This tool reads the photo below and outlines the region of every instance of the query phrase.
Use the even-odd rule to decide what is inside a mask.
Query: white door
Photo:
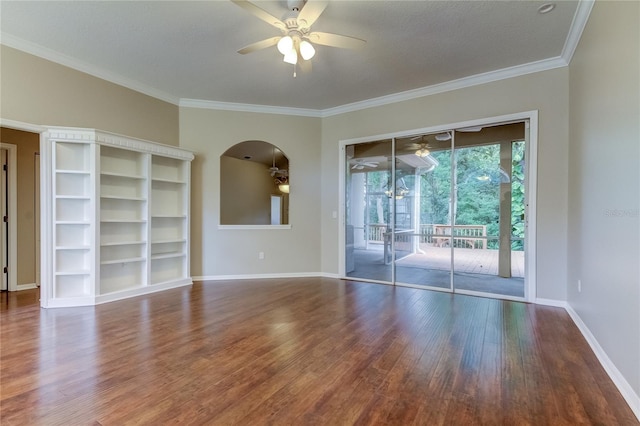
[[[0,255],[1,259],[0,272],[2,277],[0,286],[0,290],[8,290],[8,276],[7,272],[8,264],[8,223],[5,219],[8,215],[7,195],[8,191],[7,182],[8,184],[7,167],[8,152],[5,148],[1,149],[1,161],[0,165],[2,177],[0,187],[0,236],[1,240],[0,245]]]
[[[282,201],[282,196],[272,195],[271,198],[271,225],[282,225],[282,211],[281,207]]]

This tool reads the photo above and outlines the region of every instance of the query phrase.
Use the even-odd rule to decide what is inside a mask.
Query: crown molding
[[[323,110],[288,107],[236,103],[201,100],[184,98],[186,99],[180,99],[179,106],[182,107],[218,110],[261,113],[300,116],[320,118],[322,115]]]
[[[323,118],[341,114],[414,99],[436,94],[524,75],[568,66],[562,56],[498,70],[411,90],[383,96],[340,106],[321,110],[249,104],[233,103],[191,99],[181,99],[179,103],[180,107],[246,112],[278,114]]]
[[[573,18],[572,23],[560,56],[475,75],[424,87],[325,109],[312,109],[237,103],[184,98],[180,99],[161,91],[138,82],[99,68],[41,46],[0,32],[1,43],[8,46],[60,64],[176,105],[180,107],[243,112],[248,112],[323,118],[409,100],[497,81],[534,73],[568,66],[576,49],[593,7],[595,0],[580,0]]]
[[[166,102],[176,105],[179,103],[179,98],[134,80],[122,76],[104,69],[42,46],[2,32],[0,32],[0,43],[4,45],[33,55],[96,77]]]
[[[414,99],[436,94],[511,78],[533,73],[564,67],[568,64],[560,57],[558,57],[543,60],[492,71],[463,78],[420,88],[393,94],[322,110],[322,117],[327,117],[360,110]]]
[[[46,131],[48,127],[46,127],[9,119],[0,118],[0,127],[29,132],[34,133],[42,133]]]
[[[595,0],[581,0],[578,4],[573,20],[562,51],[561,56],[568,65],[570,63],[591,13]]]

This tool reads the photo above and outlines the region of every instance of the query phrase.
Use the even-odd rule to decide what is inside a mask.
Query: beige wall
[[[2,45],[0,49],[0,93],[1,103],[0,114],[1,118],[39,125],[82,127],[93,128],[171,145],[179,145],[179,110],[177,106],[69,68]]]
[[[36,224],[35,203],[36,186],[35,171],[36,153],[39,153],[39,135],[5,128],[0,128],[0,142],[17,145],[17,183],[17,253],[10,253],[16,256],[17,264],[17,272],[16,277],[18,285],[25,284],[34,284],[36,280],[36,259],[40,259],[36,252],[36,228],[40,224]]]
[[[249,274],[320,273],[320,193],[321,189],[320,152],[320,119],[303,117],[185,108],[180,109],[180,147],[196,152],[196,158],[192,165],[192,193],[191,214],[192,238],[191,242],[192,276],[244,275]],[[291,187],[289,211],[290,230],[219,230],[220,174],[220,155],[230,147],[245,140],[260,140],[273,144],[283,151],[288,158]],[[265,253],[265,260],[259,260],[257,254],[261,251]]]
[[[537,298],[566,300],[567,224],[568,99],[568,70],[564,68],[509,79],[434,95],[408,101],[330,117],[322,121],[322,272],[338,273],[338,220],[332,218],[332,211],[338,211],[339,202],[338,189],[338,177],[339,141],[349,139],[383,134],[534,110],[539,110],[537,229]]]
[[[220,212],[221,224],[230,225],[270,225],[270,195],[275,192],[275,185],[268,168],[264,165],[257,162],[242,160],[226,156],[220,156],[220,173],[221,177],[220,194]]]
[[[569,242],[568,300],[633,390],[637,402],[636,413],[640,412],[640,128],[640,2],[601,2],[597,1],[570,66],[570,125]],[[577,280],[582,282],[582,291],[578,292]]]

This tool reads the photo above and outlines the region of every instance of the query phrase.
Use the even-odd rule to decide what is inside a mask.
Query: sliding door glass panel
[[[395,140],[395,172],[393,201],[395,205],[394,229],[395,279],[398,284],[415,285],[440,289],[451,289],[451,250],[449,246],[451,223],[451,138],[449,133],[435,135],[425,135]]]
[[[346,220],[345,237],[345,276],[371,281],[393,282],[391,237],[393,208],[391,196],[393,190],[392,169],[392,140],[381,141],[347,146],[345,150],[345,165],[346,169],[345,192]]]
[[[524,127],[522,123],[490,127],[472,132],[455,132],[455,182],[452,197],[454,223],[452,233],[454,290],[472,291],[524,298],[524,245],[523,234],[524,206],[524,143],[516,140],[523,136]]]
[[[503,125],[479,127],[351,145],[345,148],[345,213],[345,276],[356,279],[445,290],[524,298],[526,148],[524,122]]]
[[[526,162],[525,154],[526,152],[526,142],[523,140],[512,142],[512,171],[511,194],[511,254],[512,258],[511,265],[511,274],[513,278],[518,278],[523,281],[521,282],[524,289],[525,266],[525,238],[526,186],[525,180]]]

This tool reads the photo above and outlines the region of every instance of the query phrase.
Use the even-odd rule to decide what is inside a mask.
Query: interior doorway
[[[31,131],[19,130],[13,128],[1,127],[0,137],[2,150],[7,154],[7,169],[3,176],[2,187],[6,188],[6,196],[2,196],[6,209],[6,214],[2,214],[3,241],[6,247],[1,255],[3,260],[7,265],[6,274],[3,264],[2,269],[3,275],[7,283],[6,287],[7,291],[15,291],[36,288],[39,282],[40,260],[39,242],[40,226],[39,218],[40,196],[40,178],[39,174],[40,160],[39,154],[40,146],[40,135]]]
[[[344,214],[345,219],[344,278],[527,301],[533,292],[526,286],[536,284],[527,281],[528,233],[528,206],[532,195],[528,192],[530,160],[529,119],[485,124],[344,145]]]
[[[17,146],[12,144],[2,143],[0,144],[1,162],[0,205],[1,252],[0,253],[1,260],[0,271],[2,276],[1,291],[13,291],[17,289],[17,186]]]

